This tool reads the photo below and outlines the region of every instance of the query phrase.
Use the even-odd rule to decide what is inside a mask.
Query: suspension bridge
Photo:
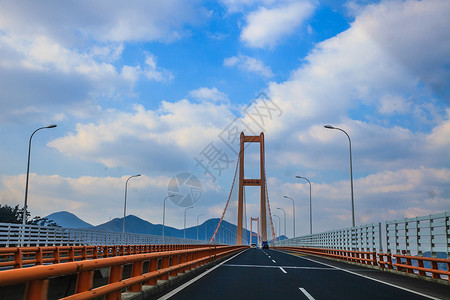
[[[159,236],[126,234],[0,223],[0,299],[261,299],[450,299],[450,260],[448,256],[450,245],[450,213],[446,212],[439,214],[340,229],[277,241],[272,220],[265,168],[264,135],[248,136],[240,134],[240,150],[232,184],[222,215],[215,230],[208,243],[201,244],[197,241],[178,238],[167,238],[162,242]],[[260,143],[260,178],[245,178],[244,163],[245,143]],[[244,231],[246,220],[245,186],[260,187],[260,216],[250,219],[251,231]],[[237,209],[236,228],[236,245],[228,245],[218,242],[217,235],[228,214],[233,214]],[[257,237],[259,247],[250,246],[253,236]],[[253,232],[253,220],[257,225]]]

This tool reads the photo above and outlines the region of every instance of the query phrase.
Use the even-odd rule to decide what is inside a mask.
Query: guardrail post
[[[431,261],[431,265],[433,270],[438,270],[438,265],[436,261]],[[441,276],[438,274],[433,272],[432,274],[432,278],[437,279],[441,279]]]
[[[143,262],[141,261],[135,261],[132,266],[131,278],[132,277],[138,276],[142,275],[143,269]],[[142,289],[142,283],[137,283],[137,284],[130,286],[129,291],[134,292],[140,292]]]
[[[419,259],[417,261],[418,263],[418,267],[420,268],[424,268],[424,265],[423,260]],[[419,274],[419,275],[423,276],[427,276],[426,275],[425,271],[419,269]]]
[[[22,268],[22,248],[20,247],[18,248],[17,249],[17,250],[15,254],[15,263],[14,267],[15,269],[18,268]]]
[[[53,263],[55,264],[60,263],[60,252],[59,247],[55,247],[54,251],[53,252]]]
[[[109,284],[121,281],[122,277],[123,269],[123,265],[114,265],[110,267],[109,280],[108,282]],[[121,291],[117,291],[106,295],[106,300],[120,300],[121,298]]]
[[[94,272],[92,271],[81,271],[83,272],[79,272],[77,278],[76,289],[75,294],[90,290],[92,288],[93,284],[93,278]]]
[[[149,262],[149,273],[157,271],[158,261],[158,259],[151,259]],[[146,285],[156,285],[157,281],[157,278],[155,277],[151,279],[150,279],[145,282]]]
[[[170,265],[170,257],[169,256],[162,258],[161,270],[162,268],[163,270],[169,267]],[[161,276],[161,280],[168,280],[168,278],[169,274],[167,273]]]
[[[41,265],[44,263],[42,262],[43,256],[43,251],[41,247],[38,247],[38,250],[37,250],[35,259],[36,261],[35,265]]]
[[[180,261],[180,255],[176,255],[172,257],[172,264],[170,265],[174,266],[178,265]],[[169,274],[172,276],[177,276],[180,271],[178,270],[174,270]]]
[[[36,280],[27,282],[24,298],[24,300],[36,300],[47,299],[48,283],[48,279],[44,279],[46,280]]]

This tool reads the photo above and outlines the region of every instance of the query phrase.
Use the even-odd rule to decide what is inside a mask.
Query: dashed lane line
[[[168,299],[185,288],[193,283],[211,272],[217,268],[223,265],[227,262],[248,250],[248,249],[245,250],[240,252],[227,259],[219,264],[208,270],[202,273],[196,277],[187,282],[175,289],[161,297],[157,300],[164,300]]]
[[[299,286],[300,291],[310,300],[314,300],[316,299],[312,297],[304,288],[300,287]]]

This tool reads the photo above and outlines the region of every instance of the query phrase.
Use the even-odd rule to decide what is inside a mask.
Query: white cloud
[[[237,66],[241,70],[250,73],[254,73],[265,78],[274,77],[270,67],[266,66],[262,61],[255,58],[243,55],[233,56],[234,57],[225,58],[224,62],[224,66],[233,67]]]
[[[260,4],[268,5],[272,4],[277,1],[273,0],[220,0],[221,3],[227,7],[228,12],[232,13],[237,12],[239,12],[244,10],[255,5],[262,5]]]
[[[411,1],[401,2],[386,2],[368,7],[361,16],[357,16],[349,29],[332,38],[318,44],[305,59],[305,64],[294,72],[289,80],[281,83],[271,83],[269,96],[273,99],[284,99],[279,103],[284,112],[296,112],[292,115],[292,122],[306,122],[321,119],[331,121],[339,121],[340,116],[346,116],[350,110],[357,109],[362,105],[386,112],[395,108],[386,106],[386,99],[395,95],[401,95],[402,100],[396,100],[400,107],[400,112],[405,113],[410,108],[415,114],[424,109],[424,102],[432,105],[431,95],[442,95],[442,89],[436,89],[436,82],[447,82],[450,75],[442,71],[450,62],[449,56],[443,53],[449,53],[450,27],[450,19],[442,17],[450,12],[450,6],[448,1],[435,0],[422,2]],[[429,81],[432,70],[437,70],[433,78],[433,82]],[[411,48],[415,56],[408,54],[399,59],[402,53],[410,53]],[[420,30],[414,31],[411,26],[421,26]],[[448,98],[441,96],[438,100],[447,102]],[[394,25],[388,28],[386,24]],[[420,10],[427,13],[420,14]]]
[[[383,114],[391,114],[395,113],[404,114],[409,113],[411,110],[411,103],[408,103],[407,100],[400,96],[392,95],[386,95],[382,97],[381,97],[379,105],[379,112]]]
[[[269,47],[273,47],[284,37],[290,35],[303,24],[308,17],[310,17],[314,10],[314,5],[308,1],[289,1],[287,2],[283,2],[278,6],[271,8],[261,7],[257,10],[247,15],[246,20],[246,25],[243,29],[240,37],[248,46],[260,48]]]
[[[41,5],[33,1],[23,1],[19,3],[5,2],[0,3],[0,27],[5,31],[15,35],[27,36],[34,35],[39,32],[67,46],[84,41],[94,40],[108,42],[141,41],[153,41],[157,40],[166,41],[177,39],[185,34],[184,25],[188,24],[193,25],[197,24],[208,15],[199,8],[199,1],[190,1],[170,0],[161,2],[150,2],[130,1],[126,3],[119,1],[97,1],[93,3],[89,1],[66,1],[58,5],[53,5],[51,9],[46,5]]]
[[[450,210],[448,199],[449,188],[447,184],[450,179],[450,171],[446,169],[419,168],[415,169],[406,168],[393,171],[384,171],[359,178],[354,181],[355,203],[355,215],[357,224],[365,224],[379,222],[401,218],[421,216]],[[312,184],[313,232],[321,232],[339,228],[351,227],[351,210],[350,185],[349,180],[326,183],[317,182],[314,176],[308,176]],[[295,183],[287,183],[272,177],[269,181],[271,187],[271,207],[283,207],[288,215],[287,222],[288,234],[292,234],[292,204],[285,199],[275,198],[272,195],[288,195],[295,199],[296,205],[297,230],[304,234],[309,233],[309,184],[305,181],[287,180]]]
[[[74,213],[84,220],[95,225],[109,221],[109,217],[114,218],[123,217],[123,193],[127,176],[121,178],[84,176],[77,178],[69,178],[56,175],[48,176],[31,173],[30,180],[28,203],[29,209],[33,216],[38,215],[42,217],[54,212],[65,210]],[[159,205],[159,202],[166,193],[167,185],[170,179],[164,176],[152,177],[144,175],[128,184],[127,214],[134,214],[154,223],[160,223],[160,211],[151,210],[150,206]],[[18,205],[18,200],[23,198],[23,187],[25,180],[25,174],[16,176],[3,176],[0,184],[3,188],[0,197],[1,204]]]
[[[175,103],[163,102],[161,106],[157,111],[147,110],[141,105],[136,105],[133,111],[129,113],[111,110],[103,115],[105,116],[96,123],[82,124],[77,125],[76,132],[50,142],[49,146],[57,149],[64,154],[81,158],[90,161],[100,162],[108,167],[129,167],[151,171],[183,170],[188,162],[193,161],[192,157],[199,152],[222,131],[226,124],[232,120],[233,116],[226,105],[207,102],[193,103],[186,100],[182,100]]]
[[[204,87],[197,89],[190,92],[189,93],[190,96],[202,101],[212,101],[217,103],[221,102],[225,103],[229,103],[229,101],[228,96],[224,93],[220,91],[215,87],[211,88]]]
[[[148,54],[145,60],[145,64],[147,65],[144,71],[145,76],[149,79],[151,80],[155,80],[160,82],[163,81],[171,80],[174,76],[167,70],[160,68],[157,67],[156,58],[154,55]]]
[[[173,76],[171,72],[156,64],[156,57],[148,52],[145,61],[129,65],[120,61],[125,47],[124,43],[131,41],[158,41],[169,42],[185,36],[185,25],[195,26],[208,16],[197,1],[186,1],[171,0],[159,3],[132,1],[126,4],[119,1],[99,1],[94,4],[88,1],[67,1],[48,10],[48,5],[39,5],[32,1],[23,1],[19,3],[0,2],[0,90],[5,91],[0,96],[1,109],[0,118],[2,123],[15,120],[40,121],[44,112],[59,114],[63,112],[69,117],[86,115],[99,103],[99,99],[131,97],[135,96],[133,89],[137,81],[141,79],[163,82],[171,80]],[[39,112],[32,115],[31,111]]]

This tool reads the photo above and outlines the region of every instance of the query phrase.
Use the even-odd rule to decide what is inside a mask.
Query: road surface
[[[230,258],[214,268],[179,287],[169,292],[159,299],[212,299],[216,300],[245,299],[374,299],[440,299],[441,297],[433,298],[417,292],[383,283],[379,281],[368,278],[364,275],[356,274],[359,268],[355,266],[349,265],[346,270],[334,266],[313,261],[305,257],[270,249],[249,249]],[[376,270],[364,269],[365,274],[372,273],[385,273]],[[444,291],[448,288],[450,298],[450,287],[443,287]],[[408,280],[419,281],[416,279],[404,278]]]

